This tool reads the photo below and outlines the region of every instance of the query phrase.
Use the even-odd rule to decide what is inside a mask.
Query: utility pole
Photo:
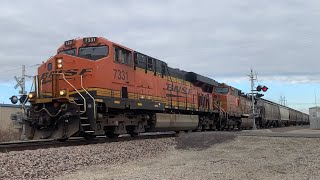
[[[25,72],[25,65],[22,65],[22,80],[23,82],[22,87],[21,91],[22,89],[22,93],[19,94],[26,95],[27,92],[24,90],[26,89],[25,84],[25,75],[26,77]]]
[[[288,105],[287,104],[287,101],[285,96],[281,97],[283,96],[280,96],[280,104],[284,106]]]
[[[282,105],[282,97],[281,95],[279,101],[280,105]]]
[[[256,128],[255,119],[256,114],[255,116],[255,107],[254,103],[255,99],[254,101],[255,89],[255,84],[254,82],[257,78],[254,76],[253,69],[251,69],[251,72],[249,76],[250,77],[251,85],[251,96],[252,106],[252,110],[253,126],[253,130],[257,129]]]
[[[314,89],[315,101],[315,105],[317,108],[317,98],[316,89]]]

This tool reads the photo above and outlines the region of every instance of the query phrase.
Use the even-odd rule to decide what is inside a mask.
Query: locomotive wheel
[[[65,142],[69,139],[67,138],[59,138],[61,139],[57,139],[57,141],[61,142]]]
[[[105,135],[109,138],[116,138],[120,135],[118,134],[116,134],[112,132],[106,132]]]
[[[140,134],[139,133],[131,132],[130,135],[132,137],[136,137]]]
[[[136,137],[140,134],[136,132],[135,133],[135,128],[137,127],[133,126],[127,126],[126,128],[128,133],[129,133],[131,137]],[[140,125],[141,127],[141,124]]]
[[[89,134],[84,134],[84,138],[87,140],[93,140],[95,137],[95,135]]]

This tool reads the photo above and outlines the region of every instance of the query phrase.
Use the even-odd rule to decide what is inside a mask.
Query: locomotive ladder
[[[90,118],[89,120],[88,115],[87,113],[84,113],[80,114],[80,125],[83,131],[87,134],[93,134],[95,132],[94,129],[94,122],[90,123]],[[80,78],[81,82],[81,87],[90,98],[92,100],[93,116],[93,122],[96,118],[96,105],[95,98],[84,88],[83,83],[83,76],[82,74]]]
[[[216,103],[212,103],[216,106],[215,107],[219,109],[219,124],[221,129],[222,126],[222,122],[221,124],[222,116],[223,114],[224,116],[228,121],[228,116],[226,111],[221,107],[220,102],[218,106]]]

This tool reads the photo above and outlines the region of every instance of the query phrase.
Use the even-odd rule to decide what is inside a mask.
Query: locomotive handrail
[[[21,113],[26,114],[25,104],[26,104],[28,100],[28,95],[26,99],[25,97],[25,100],[22,102],[21,109],[24,111]],[[31,86],[31,90],[29,91],[31,91],[35,82],[33,81]],[[24,92],[23,91],[23,93],[24,93]]]
[[[81,87],[90,97],[93,101],[94,116],[94,119],[96,119],[96,106],[95,99],[83,86],[83,75],[81,75]]]
[[[64,74],[62,73],[52,73],[58,75],[62,75],[63,76],[63,80],[69,84],[76,92],[80,95],[84,102],[83,101],[84,109],[84,110],[79,112],[82,114],[86,112],[86,99],[84,97],[72,84],[66,79]]]
[[[43,80],[45,79],[41,78],[40,83],[40,95],[43,96],[43,91],[42,93],[43,87],[42,88],[43,85]]]
[[[225,113],[227,112],[222,108],[216,104],[214,103],[213,103],[216,107],[217,108],[221,111]]]
[[[49,112],[44,106],[42,109],[38,110],[39,111],[34,110],[34,112],[38,112],[36,113],[43,111],[43,110],[47,112],[47,114],[51,117],[55,117],[59,115],[61,113],[62,109],[61,109],[55,114],[54,115]]]
[[[36,96],[38,99],[40,95],[39,88],[39,77],[37,74],[35,77],[34,75],[34,79],[35,89]]]
[[[36,75],[35,77],[34,75],[34,79],[33,82],[31,86],[31,90],[30,91],[32,90],[34,84],[35,88],[36,97],[37,97],[41,96],[40,95],[38,87],[39,89],[39,86],[38,75]],[[38,111],[34,110],[36,112],[46,111],[47,114],[51,117],[55,117],[59,114],[61,113],[62,109],[61,109],[55,114],[54,115],[49,112],[44,106],[43,108]],[[25,114],[25,104],[28,98],[26,98],[22,105],[22,107],[24,111]],[[41,92],[42,94],[42,83],[43,79],[41,79],[40,83],[41,87],[40,85]]]

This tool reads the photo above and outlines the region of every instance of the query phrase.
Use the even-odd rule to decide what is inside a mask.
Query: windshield
[[[83,47],[79,48],[79,56],[82,57],[93,60],[97,60],[107,56],[109,52],[108,46],[94,46],[90,47]]]
[[[217,87],[216,89],[215,87],[215,92],[221,94],[227,94],[229,92],[229,88],[225,87]]]
[[[70,49],[68,49],[60,51],[58,54],[62,54],[75,55],[76,53],[76,49],[74,48]]]

